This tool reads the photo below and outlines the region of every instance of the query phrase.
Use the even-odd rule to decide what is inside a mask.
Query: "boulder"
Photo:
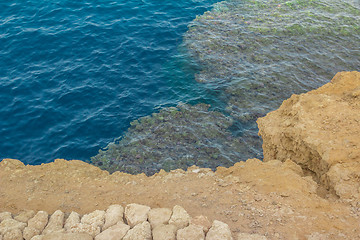
[[[65,231],[70,232],[72,228],[77,226],[80,222],[80,215],[76,212],[71,212],[71,213],[68,217],[65,222],[65,226],[64,224]]]
[[[36,229],[41,233],[47,224],[48,222],[48,213],[44,211],[38,211],[35,216],[28,221],[28,227]]]
[[[3,240],[23,240],[23,238],[22,231],[18,228],[14,228],[6,232],[3,236]]]
[[[206,235],[206,240],[220,240],[218,239],[225,240],[233,240],[230,228],[227,224],[216,220],[214,220],[212,226]]]
[[[123,218],[124,212],[124,208],[120,205],[110,205],[106,211],[105,218],[105,223],[103,229],[104,230],[118,223],[119,222],[124,222]]]
[[[110,227],[96,236],[95,239],[96,240],[119,240],[123,239],[123,238],[129,230],[130,228],[131,227],[127,225],[120,221],[117,224]]]
[[[147,221],[148,217],[148,214],[150,210],[150,207],[144,205],[134,204],[128,204],[125,209],[125,218],[127,222],[127,223],[131,228],[140,223]]]
[[[193,218],[191,218],[190,223],[190,224],[197,225],[202,227],[204,232],[207,233],[209,229],[210,229],[212,224],[211,223],[206,216],[200,215],[201,216],[197,216]]]
[[[51,216],[47,225],[43,231],[43,235],[54,232],[64,231],[63,227],[64,225],[64,213],[60,210],[56,210]]]
[[[104,224],[105,220],[105,211],[100,210],[96,210],[92,212],[83,216],[81,219],[81,223],[86,224],[88,224],[94,226],[94,227],[98,227],[102,228]]]
[[[182,229],[179,229],[177,232],[177,240],[204,240],[205,238],[205,234],[203,230],[203,227],[198,225],[189,225],[189,226]]]
[[[88,234],[84,233],[67,233],[57,232],[55,233],[50,233],[45,235],[41,240],[93,240],[93,237]]]
[[[174,225],[178,228],[176,229],[180,229],[184,228],[189,225],[190,219],[190,217],[186,210],[180,206],[177,205],[173,207],[172,215],[168,223]]]
[[[32,210],[23,210],[25,211],[21,211],[16,217],[14,217],[15,220],[26,223],[33,217],[34,217],[34,216],[36,212]]]
[[[1,213],[0,214],[0,224],[3,220],[7,219],[11,219],[12,218],[12,214],[9,212],[3,212]]]
[[[162,225],[158,225],[152,230],[153,240],[174,240],[176,239],[176,235],[177,227],[174,225],[168,225],[160,224]]]
[[[0,235],[4,235],[4,239],[7,232],[9,231],[13,232],[9,235],[13,235],[13,233],[16,235],[14,232],[17,232],[16,229],[20,230],[20,232],[22,232],[26,226],[26,223],[23,223],[15,220],[11,218],[6,218],[8,219],[4,219],[0,224]]]
[[[150,223],[147,221],[143,221],[145,222],[140,223],[132,228],[133,229],[130,229],[124,237],[123,240],[140,240],[138,239],[145,240],[152,240],[152,236]]]
[[[172,214],[172,210],[168,208],[154,208],[150,210],[148,214],[148,220],[151,225],[152,229],[159,225],[168,224],[169,221]]]

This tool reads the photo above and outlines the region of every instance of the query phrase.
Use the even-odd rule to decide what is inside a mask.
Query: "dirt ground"
[[[187,171],[177,170],[167,173],[163,171],[148,178],[143,174],[135,176],[117,172],[111,175],[107,172],[81,161],[73,161],[57,160],[53,163],[45,164],[38,166],[25,166],[18,160],[5,159],[0,164],[0,212],[9,211],[16,214],[25,209],[34,210],[44,210],[51,214],[58,209],[68,213],[75,211],[81,214],[88,213],[97,209],[105,210],[110,204],[120,204],[125,205],[131,203],[145,204],[151,207],[167,207],[171,208],[175,205],[182,205],[191,216],[204,215],[211,221],[216,219],[229,224],[235,237],[240,232],[264,234],[268,239],[360,239],[359,220],[359,206],[342,201],[331,195],[320,197],[317,193],[317,184],[308,177],[303,177],[301,168],[292,162],[271,161],[264,163],[255,159],[249,160],[245,163],[241,162],[230,168],[221,168],[215,173],[207,169],[191,168]]]

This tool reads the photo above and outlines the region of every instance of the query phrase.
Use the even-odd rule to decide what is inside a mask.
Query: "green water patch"
[[[228,103],[226,110],[234,117],[243,122],[253,121],[278,107],[283,100],[289,97],[294,93],[301,93],[318,87],[329,81],[337,71],[360,70],[360,5],[359,1],[343,0],[293,0],[289,1],[271,0],[230,0],[215,4],[213,10],[197,17],[189,26],[189,30],[185,37],[185,44],[193,55],[202,65],[202,71],[196,77],[198,82],[218,84],[223,90],[223,101]]]
[[[104,150],[100,150],[98,154],[91,159],[92,163],[110,172],[121,171],[134,174],[143,172],[150,175],[162,169],[167,171],[180,168],[185,169],[190,166],[195,165],[202,167],[209,167],[214,169],[218,166],[228,166],[232,165],[247,152],[246,145],[238,138],[234,137],[228,129],[233,123],[232,119],[219,112],[209,110],[210,105],[202,104],[193,105],[184,104],[180,104],[176,107],[172,107],[164,108],[158,112],[131,122],[131,126],[125,135],[120,140],[110,144]]]

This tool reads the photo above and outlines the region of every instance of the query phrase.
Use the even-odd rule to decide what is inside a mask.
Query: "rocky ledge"
[[[149,212],[155,209],[172,209],[172,216],[175,212],[175,206],[182,206],[190,216],[205,215],[213,227],[221,222],[229,225],[233,239],[257,239],[261,237],[269,239],[360,239],[360,198],[359,194],[360,162],[360,72],[343,72],[337,74],[331,82],[318,89],[305,94],[294,95],[283,103],[279,109],[258,120],[260,134],[263,138],[264,160],[250,159],[245,162],[239,162],[228,168],[220,167],[214,172],[207,168],[190,167],[187,171],[175,170],[169,172],[161,171],[148,178],[145,174],[133,175],[117,172],[111,174],[96,167],[80,161],[67,161],[59,159],[52,163],[35,166],[26,166],[18,160],[5,159],[0,162],[0,212],[5,212],[1,221],[1,226],[11,222],[21,225],[20,231],[24,236],[32,218],[31,215],[25,224],[18,218],[28,212],[37,213],[34,217],[42,211],[52,213],[51,217],[44,213],[44,218],[51,223],[56,216],[66,216],[62,233],[52,233],[70,238],[74,232],[66,234],[66,227],[72,212],[76,212],[75,217],[78,224],[88,224],[97,222],[93,214],[101,212],[106,222],[106,214],[115,205],[130,206],[134,203],[148,206]],[[152,238],[157,239],[149,216],[140,225],[152,231]],[[126,219],[126,212],[122,221],[118,225],[133,230],[136,226]],[[6,231],[1,233],[3,240],[7,238]],[[246,234],[259,234],[254,237]],[[88,235],[92,238],[99,235]],[[202,237],[208,238],[209,233]]]

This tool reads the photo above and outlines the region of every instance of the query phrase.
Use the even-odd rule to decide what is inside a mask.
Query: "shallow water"
[[[0,71],[0,134],[4,138],[0,147],[0,158],[7,157],[18,158],[26,163],[37,164],[59,158],[89,160],[94,164],[110,171],[120,170],[135,173],[143,172],[151,174],[161,169],[185,168],[193,164],[203,167],[229,166],[237,161],[254,157],[262,158],[261,141],[257,134],[256,119],[275,109],[292,94],[308,91],[328,82],[337,71],[360,70],[360,3],[352,0],[314,1],[296,0],[287,1],[273,0],[230,0],[215,4],[213,9],[206,13],[216,1],[192,1],[179,2],[127,1],[103,1],[100,5],[89,2],[75,3],[64,1],[50,4],[33,1],[9,3],[0,3],[0,44],[1,48]]]
[[[193,77],[196,67],[187,60],[179,46],[188,23],[198,15],[209,9],[214,0],[156,1],[141,0],[119,1],[111,1],[105,0],[98,3],[91,1],[76,1],[60,0],[56,1],[16,0],[0,2],[0,135],[2,139],[0,146],[0,158],[11,157],[30,164],[37,164],[51,161],[56,158],[89,160],[101,148],[123,134],[133,119],[150,114],[163,106],[174,105],[180,101],[189,102],[212,101],[207,89],[195,82]]]

